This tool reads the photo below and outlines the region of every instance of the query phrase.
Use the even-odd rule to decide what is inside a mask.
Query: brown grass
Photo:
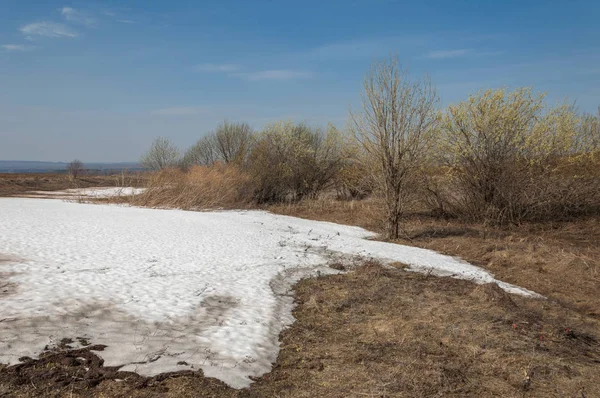
[[[480,223],[469,223],[458,220],[432,217],[426,213],[413,212],[402,221],[403,239],[398,239],[398,243],[431,249],[448,255],[457,256],[491,271],[499,279],[528,288],[580,311],[582,315],[600,319],[600,216],[561,222],[531,223],[510,227],[491,226]],[[269,206],[269,210],[280,214],[360,226],[378,232],[380,225],[376,217],[379,209],[377,202],[370,200],[348,202],[329,200],[306,201],[296,204]]]
[[[0,197],[7,196],[16,196],[31,191],[54,191],[75,188],[102,187],[109,186],[125,186],[122,184],[137,184],[133,186],[141,184],[141,176],[127,174],[111,176],[82,176],[76,179],[71,178],[65,174],[29,174],[25,173],[21,174],[0,173]]]
[[[155,208],[176,208],[188,210],[203,210],[221,208],[237,208],[246,207],[249,203],[249,177],[236,167],[219,164],[211,166],[195,166],[186,172],[176,169],[169,169],[154,173],[149,178],[146,191],[142,194],[131,198],[131,204]]]

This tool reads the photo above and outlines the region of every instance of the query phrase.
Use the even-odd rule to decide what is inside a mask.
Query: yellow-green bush
[[[440,157],[448,167],[448,183],[453,191],[447,195],[449,208],[459,215],[496,222],[518,222],[529,219],[559,218],[573,214],[592,210],[593,201],[598,199],[598,175],[589,170],[583,179],[567,173],[592,160],[589,156],[593,151],[590,136],[582,137],[581,119],[575,112],[572,106],[565,104],[550,108],[544,103],[544,95],[535,94],[531,88],[520,88],[513,91],[504,89],[483,91],[458,104],[450,106],[445,116],[440,142]]]

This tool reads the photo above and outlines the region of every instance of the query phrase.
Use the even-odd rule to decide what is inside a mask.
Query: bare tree
[[[252,132],[252,128],[246,123],[230,123],[225,121],[219,125],[215,133],[215,140],[218,154],[225,163],[236,162],[242,162],[244,161],[248,151]]]
[[[214,134],[202,138],[194,145],[187,150],[184,155],[183,160],[184,165],[188,166],[195,165],[201,165],[206,166],[215,163],[219,157],[216,150],[216,142]]]
[[[305,197],[315,197],[321,192],[332,185],[342,166],[342,152],[343,142],[341,134],[333,125],[328,125],[327,129],[315,128],[303,123],[297,124],[291,121],[282,121],[268,124],[258,135],[248,158],[248,169],[253,178],[256,185],[255,198],[260,202],[273,202],[287,200],[299,200]]]
[[[195,165],[210,165],[218,161],[226,163],[235,163],[239,165],[243,164],[247,157],[250,147],[253,131],[249,124],[245,123],[231,123],[224,120],[213,133],[201,139],[193,146],[186,151],[183,161],[186,166]]]
[[[159,137],[154,140],[150,148],[141,158],[140,162],[144,168],[152,170],[161,170],[167,168],[178,166],[180,159],[180,154],[178,148],[169,140],[163,137]]]
[[[78,159],[76,159],[72,161],[67,165],[67,169],[69,176],[73,179],[75,179],[79,177],[84,171],[84,166],[83,162]]]
[[[429,147],[440,120],[438,108],[439,99],[434,86],[427,76],[421,80],[411,80],[408,72],[400,67],[396,57],[386,61],[374,63],[364,80],[364,89],[361,112],[356,113],[350,112],[350,127],[365,152],[376,187],[382,194],[386,209],[386,230],[389,238],[397,238],[399,234],[399,225],[402,214],[411,195],[415,191],[414,182],[426,159]]]

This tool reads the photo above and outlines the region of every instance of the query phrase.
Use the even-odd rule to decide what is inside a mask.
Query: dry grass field
[[[66,174],[48,174],[44,173],[36,174],[20,173],[22,174],[10,173],[0,173],[0,197],[5,196],[16,196],[31,191],[55,191],[74,188],[101,187],[118,185],[118,176],[83,176],[76,179],[72,179]]]

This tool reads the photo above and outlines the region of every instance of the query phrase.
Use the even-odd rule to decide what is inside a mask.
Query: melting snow
[[[33,198],[42,198],[71,199],[100,198],[104,198],[136,195],[145,191],[145,188],[121,187],[92,187],[90,188],[76,188],[59,191],[31,191],[21,195],[22,197]]]
[[[461,260],[423,249],[369,240],[375,235],[361,228],[276,215],[260,211],[191,212],[176,210],[159,210],[121,206],[97,205],[38,199],[0,198],[0,278],[7,279],[13,288],[6,294],[0,293],[0,363],[16,364],[22,356],[34,357],[63,338],[85,338],[93,344],[103,344],[108,347],[100,353],[107,366],[118,366],[147,376],[169,371],[201,368],[206,376],[219,378],[237,389],[251,384],[250,376],[259,376],[269,371],[278,354],[278,336],[283,327],[292,323],[293,300],[288,291],[297,279],[316,273],[337,273],[326,265],[333,258],[357,256],[407,264],[414,270],[472,280],[477,283],[494,282],[508,292],[530,296],[538,295],[525,289],[495,280],[491,274]]]

